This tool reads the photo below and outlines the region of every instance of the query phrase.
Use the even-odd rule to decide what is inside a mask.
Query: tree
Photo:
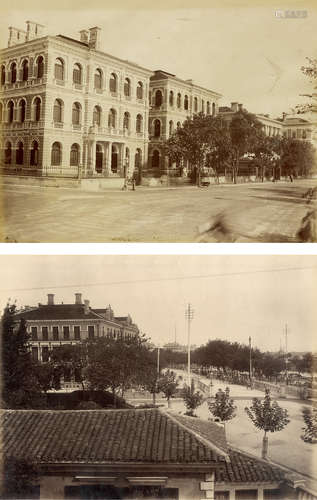
[[[34,366],[28,344],[30,337],[27,332],[25,320],[23,318],[19,321],[15,320],[16,306],[8,304],[5,309],[1,321],[1,330],[2,366],[2,397],[6,405],[12,408],[29,408],[36,407],[42,403],[41,390],[34,373]]]
[[[317,58],[311,59],[313,58],[306,57],[307,62],[307,66],[302,66],[301,69],[302,73],[306,75],[314,85],[314,84],[317,79]],[[312,102],[299,105],[295,106],[296,112],[301,114],[306,113],[312,111],[316,111],[316,103],[310,103]],[[316,94],[312,93],[303,95],[305,97],[316,100]]]
[[[194,379],[191,380],[191,385],[190,387],[186,385],[183,390],[182,392],[182,396],[184,401],[184,403],[187,409],[186,415],[192,416],[196,416],[194,412],[196,408],[198,408],[203,402],[204,397],[203,396],[199,391],[195,391]]]
[[[313,171],[315,164],[314,149],[311,143],[304,141],[282,137],[281,142],[281,155],[280,162],[282,171],[284,175],[299,176],[306,176]]]
[[[85,344],[67,345],[67,344],[53,349],[51,353],[51,367],[53,368],[52,379],[52,387],[56,389],[60,389],[60,378],[65,372],[69,372],[71,376],[73,376],[77,382],[81,384],[83,392],[85,389],[85,369],[87,365],[87,352]]]
[[[156,396],[160,391],[160,387],[159,383],[161,375],[158,372],[156,367],[153,363],[153,365],[149,365],[147,372],[147,374],[142,384],[141,384],[143,388],[152,394],[153,402],[154,406],[156,403]]]
[[[262,458],[266,459],[268,451],[268,443],[267,432],[273,432],[280,431],[290,422],[287,410],[280,407],[276,401],[272,402],[269,389],[265,389],[265,396],[263,402],[257,398],[253,398],[253,402],[250,408],[246,407],[245,410],[248,416],[256,427],[264,431],[262,451]]]
[[[268,167],[270,168],[273,174],[273,178],[276,179],[277,178],[276,167],[279,162],[280,139],[278,136],[274,136],[270,137],[265,135],[262,131],[258,131],[257,138],[254,145],[253,149],[254,155],[254,165],[260,169],[260,174],[261,180],[263,183],[266,176],[266,172]]]
[[[234,114],[229,127],[231,140],[232,156],[232,179],[234,183],[236,183],[239,169],[239,160],[247,153],[252,153],[257,140],[261,132],[262,125],[258,119],[252,114],[244,110],[242,110]]]
[[[313,407],[312,408],[304,407],[302,409],[302,414],[305,425],[306,426],[301,429],[305,432],[301,435],[301,439],[306,442],[313,443],[317,443],[317,408]]]
[[[188,118],[183,124],[165,143],[165,151],[171,161],[175,161],[179,164],[182,159],[188,160],[195,168],[196,172],[196,184],[200,186],[201,173],[203,168],[210,166],[210,159],[214,159],[216,168],[219,163],[230,155],[230,143],[227,130],[220,118],[216,118],[212,116],[200,113],[195,115],[191,118]],[[228,141],[224,141],[224,136],[228,136]],[[221,142],[221,133],[223,137]]]
[[[170,370],[166,370],[159,380],[158,385],[159,391],[163,393],[167,400],[168,406],[169,408],[170,406],[170,400],[172,396],[176,393],[178,385],[178,382],[176,378],[176,374],[172,371]]]
[[[121,338],[117,339],[106,337],[97,338],[93,340],[87,341],[87,367],[85,370],[85,376],[90,389],[105,391],[109,389],[112,391],[115,406],[118,393],[123,397],[125,391],[133,385],[141,385],[144,380],[148,363],[150,356],[149,350],[146,344],[146,339],[140,336],[129,339],[125,339]]]
[[[222,423],[233,419],[236,415],[236,411],[237,407],[235,406],[232,398],[230,398],[230,391],[227,386],[224,392],[220,388],[216,393],[214,401],[208,401],[208,406],[209,410],[214,417],[219,419]]]

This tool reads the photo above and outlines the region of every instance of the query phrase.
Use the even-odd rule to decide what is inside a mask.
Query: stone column
[[[119,174],[122,178],[124,175],[124,157],[125,143],[123,143],[119,145],[119,146],[118,171]]]

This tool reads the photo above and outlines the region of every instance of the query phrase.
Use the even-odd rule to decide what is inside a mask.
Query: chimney
[[[100,48],[100,41],[101,29],[98,27],[92,27],[94,28],[89,28],[90,35],[89,40],[89,48],[96,50],[99,50]]]
[[[85,29],[80,31],[79,30],[80,36],[80,41],[84,43],[89,43],[89,31]]]
[[[9,32],[8,47],[10,47],[14,46],[18,44],[25,43],[26,40],[27,42],[27,33],[23,30],[18,29],[14,27],[9,27]]]
[[[89,314],[89,309],[90,311],[89,304],[89,300],[84,300],[84,314],[87,315]]]
[[[26,41],[29,41],[40,37],[44,35],[43,34],[45,26],[35,22],[31,21],[26,21],[27,29],[26,37]]]
[[[239,103],[238,106],[239,113],[240,112],[243,110],[243,104]]]
[[[231,105],[231,111],[236,112],[238,112],[238,103],[236,102],[232,102]]]
[[[283,112],[282,115],[282,120],[285,121],[287,114],[288,113]]]
[[[79,305],[82,304],[82,294],[80,293],[75,293],[75,304]]]
[[[48,300],[47,304],[50,305],[54,305],[54,294],[47,294]]]

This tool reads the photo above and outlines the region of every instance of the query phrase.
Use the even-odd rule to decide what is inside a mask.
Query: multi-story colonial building
[[[174,75],[161,70],[156,70],[150,79],[150,116],[149,129],[150,137],[148,167],[148,171],[157,176],[161,173],[166,171],[171,164],[162,147],[164,141],[169,138],[176,129],[182,125],[186,118],[191,117],[197,113],[202,112],[208,115],[216,115],[218,111],[218,104],[221,94],[204,88],[193,83],[193,80],[182,80]]]
[[[158,177],[168,166],[168,159],[163,155],[162,142],[189,116],[200,111],[216,115],[219,94],[193,84],[192,80],[185,81],[163,71],[152,71],[136,64],[110,55],[100,50],[100,28],[96,27],[80,31],[80,41],[61,35],[44,37],[42,25],[27,20],[27,31],[10,27],[8,47],[1,51],[1,88],[0,119],[2,123],[2,156],[5,169],[31,175],[71,176],[111,178],[124,178],[128,171],[137,175],[148,166]]]
[[[110,305],[103,309],[90,307],[89,300],[82,301],[82,293],[75,293],[75,300],[73,304],[54,304],[54,294],[48,294],[48,300],[47,304],[40,304],[36,307],[27,307],[17,312],[15,316],[16,320],[25,319],[27,330],[31,336],[30,341],[30,348],[32,352],[32,356],[35,361],[40,361],[45,362],[49,361],[51,351],[63,345],[77,344],[86,339],[93,339],[99,337],[110,337],[115,339],[124,338],[133,338],[139,334],[139,329],[133,322],[130,315],[123,317],[116,317]]]
[[[273,119],[267,114],[255,114],[256,118],[261,122],[263,130],[267,136],[282,136],[289,138],[300,140],[312,141],[312,131],[313,129],[312,124],[309,120],[302,118],[297,115],[288,115],[283,112],[283,117]],[[219,108],[219,113],[225,121],[229,123],[231,121],[234,114],[243,109],[243,105],[236,102],[232,102],[230,107],[228,106],[223,106]]]
[[[43,26],[27,21],[27,32],[10,27],[8,48],[1,51],[1,86],[2,100],[0,109],[5,166],[17,167],[57,173],[64,168],[70,173],[80,167],[82,176],[123,177],[127,167],[139,169],[147,158],[148,145],[149,81],[152,72],[135,64],[104,53],[100,49],[100,29],[96,27],[80,31],[80,41],[63,36],[43,36]]]

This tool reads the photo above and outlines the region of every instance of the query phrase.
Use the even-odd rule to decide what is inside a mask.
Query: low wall
[[[12,176],[2,176],[2,183],[7,185],[24,186],[52,187],[69,188],[75,188],[87,191],[99,191],[112,189],[117,190],[123,188],[124,178],[90,178],[79,179],[73,178],[51,177]]]

